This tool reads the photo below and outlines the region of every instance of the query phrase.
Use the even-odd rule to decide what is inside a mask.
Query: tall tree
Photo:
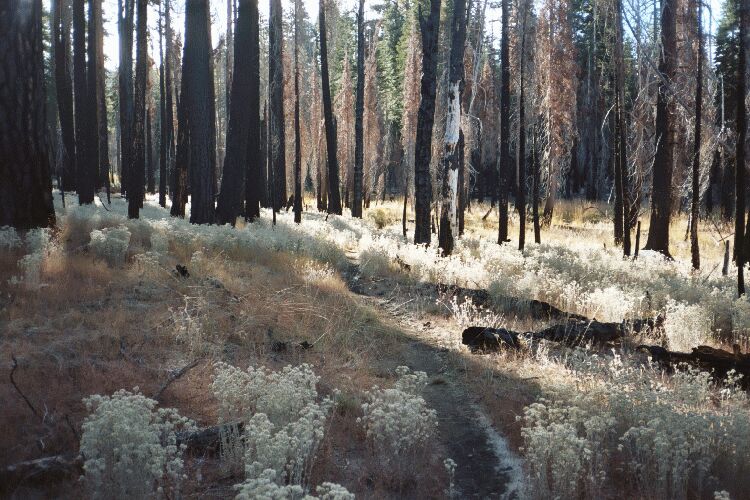
[[[738,293],[740,297],[745,293],[744,274],[744,264],[746,263],[744,233],[745,229],[746,165],[746,143],[747,131],[746,108],[747,70],[746,47],[750,15],[746,0],[737,0],[737,12],[739,19],[739,55],[737,67],[736,114],[736,128],[737,132],[736,151],[736,201],[735,246],[738,274]],[[737,237],[738,232],[741,236]]]
[[[672,84],[676,68],[676,13],[677,6],[675,0],[662,0],[662,12],[660,24],[661,32],[661,46],[659,66],[659,72],[661,76],[657,98],[656,119],[656,137],[657,143],[653,169],[651,209],[650,227],[647,242],[644,249],[658,251],[669,257],[669,230],[671,214],[674,135],[673,131],[674,111]],[[744,228],[744,223],[739,233],[741,234]]]
[[[168,7],[166,2],[159,4],[160,11],[158,28],[160,65],[159,74],[159,116],[160,128],[159,132],[160,136],[159,145],[159,203],[161,207],[166,207],[166,190],[168,147],[169,141],[167,129],[166,88],[165,78],[166,66],[164,51],[165,12]]]
[[[135,0],[118,0],[119,63],[118,75],[119,93],[120,143],[121,189],[126,192],[129,188],[129,172],[132,168],[133,158],[133,115],[134,111],[133,78],[133,43]]]
[[[263,143],[265,143],[265,130],[260,121],[260,41],[258,0],[250,0],[248,8],[250,29],[249,40],[249,60],[248,64],[250,69],[248,113],[249,114],[247,166],[245,178],[245,216],[247,220],[252,220],[260,216],[260,204],[267,205],[266,188],[266,173],[267,161]]]
[[[72,20],[70,0],[54,0],[52,6],[53,19],[52,40],[55,64],[55,85],[62,140],[62,188],[66,191],[75,190],[76,182],[75,159],[76,153],[73,108],[73,88],[70,63],[72,59],[71,40],[71,24]]]
[[[458,207],[459,171],[459,141],[461,133],[461,107],[464,84],[464,51],[466,35],[466,0],[454,0],[453,7],[454,11],[451,30],[452,36],[449,66],[448,101],[444,141],[444,149],[442,161],[442,203],[438,238],[440,247],[445,255],[451,255],[454,245],[454,239],[458,230],[457,211]]]
[[[364,145],[364,130],[363,126],[364,116],[365,65],[364,9],[364,0],[359,0],[359,8],[357,18],[357,74],[356,91],[355,114],[355,150],[353,184],[353,197],[351,211],[353,217],[362,218],[363,189]]]
[[[86,124],[86,162],[88,170],[88,176],[92,177],[91,182],[96,190],[100,185],[100,167],[101,163],[99,135],[101,110],[99,104],[103,99],[98,76],[98,57],[97,50],[98,34],[100,30],[97,26],[101,23],[101,0],[88,0],[88,15],[87,60],[86,79],[87,91],[85,105],[86,114],[83,118]],[[93,200],[93,191],[91,195]]]
[[[160,193],[167,190],[167,179],[174,175],[175,137],[174,138],[173,88],[173,55],[172,51],[173,43],[173,39],[171,25],[171,9],[170,0],[164,0],[164,31],[165,37],[164,62],[163,60],[164,70],[165,100],[164,113],[163,117],[165,128],[165,135],[164,139],[165,145],[166,163],[164,168],[165,176],[163,188],[160,183]],[[174,193],[170,192],[173,204],[174,202]],[[175,185],[170,182],[170,188]],[[163,207],[167,204],[165,198]]]
[[[441,0],[429,0],[430,9],[427,15],[422,11],[422,3],[418,3],[418,17],[420,25],[422,40],[422,74],[420,96],[420,105],[418,114],[415,151],[415,232],[414,243],[430,245],[431,238],[430,221],[432,186],[430,167],[432,152],[432,141],[436,94],[436,85],[437,49],[440,20],[440,12]]]
[[[42,0],[4,0],[0,6],[0,95],[0,156],[0,226],[10,226],[20,229],[54,226],[55,222],[50,174],[51,157],[47,131],[42,29]]]
[[[91,126],[87,122],[91,118],[90,113],[92,106],[88,94],[88,86],[86,64],[86,30],[85,7],[86,0],[74,0],[73,7],[74,47],[74,88],[75,92],[76,142],[77,175],[76,184],[80,204],[91,204],[94,200],[94,180],[91,169],[92,163],[92,150],[89,142],[93,136]]]
[[[614,140],[615,166],[615,244],[622,243],[624,255],[629,256],[631,249],[629,214],[630,210],[627,164],[627,132],[624,107],[625,103],[625,70],[623,28],[622,0],[616,0],[615,5],[616,28],[614,69],[615,73],[615,135]]]
[[[255,106],[251,105],[253,97],[251,93],[252,23],[251,4],[256,0],[240,0],[238,7],[238,14],[236,34],[234,38],[236,45],[234,74],[231,91],[229,127],[227,135],[227,144],[221,188],[218,199],[216,214],[217,223],[234,225],[236,218],[243,213],[243,197],[245,193],[245,182],[256,184],[258,176],[244,178],[247,161],[257,161],[257,150],[254,158],[247,155],[250,151],[249,147],[251,119],[258,120],[258,94],[255,95]]]
[[[268,79],[269,85],[270,112],[269,121],[269,139],[270,169],[274,170],[273,203],[273,211],[279,211],[286,201],[286,175],[285,142],[283,75],[283,56],[282,9],[280,0],[270,0],[269,33],[269,57],[268,61],[269,75]]]
[[[693,153],[691,214],[690,231],[691,253],[691,262],[694,269],[700,269],[700,255],[698,243],[698,227],[700,211],[700,157],[703,97],[703,54],[702,11],[701,0],[695,0],[696,16],[696,37],[698,38],[695,108],[694,149]]]
[[[337,149],[330,89],[328,58],[327,29],[325,13],[326,5],[325,0],[320,0],[319,7],[319,28],[322,93],[325,126],[326,146],[326,155],[328,175],[328,213],[342,215],[342,210],[340,192],[339,167],[337,160]]]
[[[145,174],[146,168],[146,97],[148,57],[147,48],[147,16],[148,0],[137,0],[136,25],[136,68],[134,94],[133,147],[133,160],[132,169],[128,177],[129,182],[128,189],[128,218],[138,218],[140,209],[143,203]]]
[[[301,165],[301,145],[300,122],[300,101],[299,78],[299,46],[300,42],[299,37],[299,26],[300,22],[299,15],[299,0],[295,0],[294,7],[294,97],[294,125],[295,143],[294,166],[294,204],[293,208],[294,214],[294,221],[301,224],[302,202]],[[361,6],[364,0],[360,0],[360,6]]]
[[[186,87],[187,93],[180,98],[186,102],[189,132],[189,155],[188,171],[191,199],[190,223],[215,223],[215,207],[214,203],[216,149],[215,124],[214,85],[211,56],[212,52],[209,9],[208,0],[186,0],[185,58],[189,60],[189,72],[183,74],[183,79],[188,80]]]
[[[516,200],[516,204],[519,215],[519,250],[523,251],[525,246],[526,220],[526,186],[527,182],[526,163],[526,131],[525,108],[525,76],[526,38],[528,11],[530,0],[525,0],[523,3],[521,24],[520,43],[520,48],[518,56],[519,64],[519,69],[518,130],[517,165],[518,173],[519,177],[518,182],[518,190]]]
[[[502,0],[501,48],[500,117],[500,128],[498,166],[498,190],[499,194],[498,201],[499,216],[498,245],[508,241],[508,200],[509,180],[511,167],[510,158],[510,73],[508,23],[509,19],[509,0]]]
[[[92,173],[96,176],[95,182],[97,188],[105,187],[108,203],[110,199],[110,186],[109,177],[110,171],[109,148],[109,136],[107,115],[106,74],[104,63],[104,38],[102,0],[90,0],[89,49],[89,82],[90,96],[96,96],[93,104],[94,110],[91,114],[95,119],[96,129],[92,128],[92,142],[96,143],[96,162]]]

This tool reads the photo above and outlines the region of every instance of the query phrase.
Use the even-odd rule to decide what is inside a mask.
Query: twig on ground
[[[159,389],[156,393],[154,397],[155,400],[160,401],[162,395],[165,390],[175,381],[180,378],[191,369],[197,365],[201,360],[201,358],[198,358],[193,361],[176,372],[173,372],[170,376]]]
[[[18,367],[18,363],[16,357],[12,353],[11,357],[13,362],[13,366],[10,373],[10,381],[13,386],[18,393],[23,399],[32,412],[38,418],[44,423],[44,419],[43,418],[36,409],[17,384],[14,378],[14,373]]]

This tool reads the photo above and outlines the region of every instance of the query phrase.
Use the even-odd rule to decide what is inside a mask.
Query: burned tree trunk
[[[339,169],[337,155],[336,137],[333,120],[333,112],[329,79],[328,58],[327,37],[325,15],[325,0],[320,0],[319,11],[320,54],[321,66],[322,94],[327,152],[328,180],[328,213],[342,215],[340,190]]]
[[[76,158],[73,107],[73,88],[70,63],[72,57],[71,46],[71,7],[70,0],[53,0],[53,15],[52,43],[54,48],[56,93],[62,140],[62,189],[66,191],[76,190]]]
[[[353,187],[351,211],[353,217],[362,218],[363,190],[364,142],[363,131],[364,112],[365,62],[364,15],[364,0],[359,0],[359,8],[357,20],[357,75],[355,109],[355,146],[353,180]]]
[[[133,162],[132,169],[129,175],[128,198],[128,218],[139,218],[139,212],[143,202],[146,159],[146,97],[147,59],[147,0],[137,0],[136,25],[136,63],[133,132]]]
[[[454,245],[454,239],[457,233],[458,225],[457,217],[458,201],[459,153],[458,148],[461,130],[461,106],[464,83],[464,52],[466,33],[466,15],[465,0],[455,0],[453,6],[454,10],[452,30],[452,41],[449,66],[448,101],[444,139],[444,149],[442,161],[442,199],[438,240],[444,255],[451,255]]]
[[[120,148],[121,190],[126,193],[129,188],[129,173],[132,168],[133,156],[133,115],[134,111],[133,82],[133,41],[135,0],[118,0],[119,63],[118,76],[119,92]]]
[[[702,114],[702,100],[703,84],[702,79],[703,71],[703,54],[702,15],[701,0],[696,0],[696,35],[698,39],[697,69],[696,84],[695,109],[694,147],[693,156],[692,179],[691,217],[690,226],[691,258],[692,267],[696,270],[700,268],[700,255],[698,243],[698,224],[700,213],[700,157]]]
[[[42,29],[42,0],[6,0],[0,4],[0,90],[0,144],[0,226],[6,225],[21,229],[54,226],[55,216],[52,200],[50,172],[51,159],[47,131]]]
[[[269,35],[269,92],[270,105],[269,128],[269,145],[270,162],[269,169],[273,169],[273,210],[277,211],[282,208],[286,200],[285,132],[283,102],[283,62],[282,47],[283,43],[282,22],[282,9],[280,0],[270,0]]]
[[[436,93],[436,84],[437,48],[440,18],[440,8],[441,0],[430,0],[430,13],[425,17],[420,3],[418,10],[418,17],[421,29],[422,43],[422,61],[421,96],[417,124],[415,151],[415,232],[414,243],[419,244],[430,244],[431,239],[430,220],[432,185],[430,171],[432,135],[433,131]]]
[[[500,130],[498,164],[498,186],[499,194],[498,203],[499,213],[498,244],[502,244],[508,241],[508,199],[510,166],[510,129],[509,125],[510,107],[510,77],[508,23],[509,11],[508,0],[502,0],[501,57],[501,85],[500,98],[501,102],[500,111]]]
[[[300,114],[299,68],[299,0],[295,0],[294,15],[295,13],[294,38],[294,91],[295,95],[294,108],[295,155],[294,174],[294,200],[293,204],[294,218],[295,223],[301,223],[302,205],[301,157]],[[360,15],[362,15],[363,3],[364,0],[360,0]]]

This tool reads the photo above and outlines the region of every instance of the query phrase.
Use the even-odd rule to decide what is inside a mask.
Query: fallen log
[[[571,319],[583,321],[588,321],[587,317],[574,313],[564,311],[547,302],[532,299],[528,300],[515,297],[500,296],[493,298],[487,289],[478,289],[466,288],[455,285],[437,284],[436,287],[438,294],[450,298],[454,297],[460,301],[470,300],[476,306],[480,306],[491,310],[500,309],[497,305],[502,304],[506,305],[505,309],[509,308],[519,309],[528,308],[530,315],[537,319],[557,320],[566,319]]]
[[[14,488],[22,482],[26,484],[51,483],[67,480],[75,479],[83,474],[84,456],[69,453],[40,458],[17,463],[0,470],[0,494],[7,488]],[[217,455],[221,445],[221,435],[223,430],[227,430],[233,426],[241,433],[244,427],[244,422],[236,422],[228,424],[208,427],[191,432],[177,433],[177,445],[185,445],[187,453],[194,455]]]
[[[638,345],[637,350],[648,353],[654,362],[667,370],[672,371],[682,365],[687,365],[712,374],[716,379],[721,380],[725,379],[731,370],[742,376],[739,383],[745,388],[750,388],[750,354],[742,354],[735,345],[735,352],[731,352],[706,346],[693,347],[690,353],[670,351],[663,347],[650,345]]]
[[[497,351],[505,348],[518,349],[522,347],[523,341],[538,340],[545,340],[563,344],[572,347],[591,344],[600,347],[613,345],[619,343],[623,337],[631,333],[638,333],[648,328],[652,329],[660,327],[660,319],[655,320],[638,320],[624,321],[620,323],[609,323],[592,320],[571,320],[564,323],[556,324],[536,332],[515,332],[507,329],[476,326],[470,326],[462,331],[462,343],[473,350],[492,351]]]

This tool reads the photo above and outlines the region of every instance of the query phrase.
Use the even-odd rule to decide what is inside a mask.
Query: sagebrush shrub
[[[111,396],[93,395],[83,400],[90,414],[83,421],[80,451],[85,458],[83,481],[93,498],[120,499],[147,498],[172,498],[179,496],[180,484],[183,479],[183,464],[182,455],[184,447],[177,444],[177,431],[194,429],[192,422],[181,416],[173,409],[157,409],[157,402],[142,395],[136,389],[134,393],[122,389]]]
[[[326,481],[316,488],[318,496],[305,495],[301,485],[279,485],[276,479],[276,472],[272,469],[266,469],[257,478],[251,479],[235,487],[239,492],[234,500],[354,500],[355,496],[347,491],[343,486]]]
[[[365,428],[367,436],[371,439],[386,461],[418,452],[434,434],[437,427],[437,418],[435,410],[429,408],[420,393],[426,385],[428,376],[423,372],[412,372],[406,367],[398,367],[397,372],[400,377],[393,388],[383,389],[375,387],[367,393],[368,402],[361,404],[364,415],[361,420]]]
[[[114,266],[122,265],[125,260],[131,236],[130,232],[126,226],[122,225],[121,226],[105,228],[101,230],[93,230],[90,234],[91,239],[89,246],[96,256],[105,260],[109,265]]]
[[[22,245],[22,242],[15,229],[15,228],[7,226],[0,226],[0,250],[12,250],[18,248]]]

